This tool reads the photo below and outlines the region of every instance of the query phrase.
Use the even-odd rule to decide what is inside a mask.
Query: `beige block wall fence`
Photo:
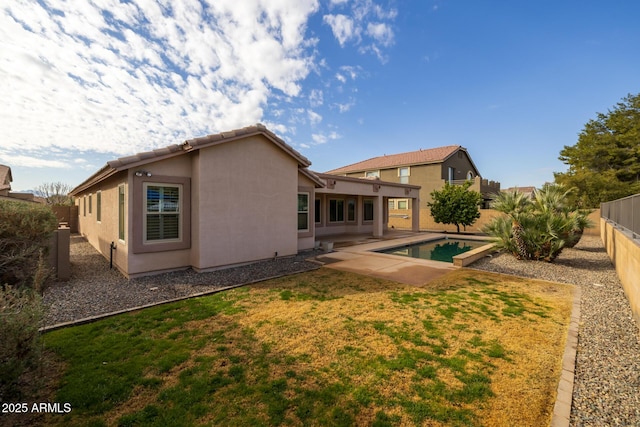
[[[429,208],[422,208],[420,211],[420,230],[425,231],[439,231],[456,232],[456,225],[451,225],[439,224],[434,221]],[[411,229],[411,210],[406,210],[390,209],[388,227],[400,229]],[[485,225],[491,221],[495,217],[501,214],[493,209],[480,209],[481,216],[475,223],[470,226],[466,227],[466,232],[475,233],[480,233]],[[598,236],[600,236],[600,212],[599,209],[591,213],[589,217],[595,226],[584,230],[584,234]],[[461,232],[465,232],[464,227],[460,226]]]
[[[615,228],[613,224],[601,218],[600,223],[601,236],[606,250],[611,260],[615,267],[632,310],[636,323],[640,326],[640,244],[637,239],[632,239],[631,234]]]
[[[438,231],[457,232],[456,225],[451,225],[439,224],[434,221],[429,208],[420,208],[420,223],[419,228],[423,231]],[[405,229],[411,230],[411,210],[407,210],[389,209],[389,215],[388,228]],[[480,233],[483,227],[495,217],[501,213],[491,209],[480,210],[481,217],[472,225],[466,227],[466,232],[475,233]],[[464,227],[460,225],[460,231],[465,232]]]

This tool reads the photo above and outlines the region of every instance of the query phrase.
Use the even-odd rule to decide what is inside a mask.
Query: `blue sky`
[[[557,158],[564,145],[574,145],[585,122],[608,110],[629,93],[640,93],[640,1],[628,0],[609,2],[589,0],[548,1],[402,0],[192,0],[155,2],[150,0],[10,1],[0,7],[0,162],[12,167],[15,191],[32,189],[45,182],[62,181],[75,186],[111,159],[177,143],[191,138],[262,122],[312,161],[312,169],[321,172],[376,156],[452,144],[466,146],[483,177],[501,182],[502,187],[541,185],[566,168]]]

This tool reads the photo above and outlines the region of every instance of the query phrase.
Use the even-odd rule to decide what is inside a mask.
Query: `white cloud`
[[[59,160],[44,159],[25,155],[6,155],[0,154],[0,159],[4,164],[8,164],[13,167],[17,166],[37,168],[43,168],[47,167],[52,168],[60,168],[67,169],[73,166],[67,162]]]
[[[360,67],[354,66],[341,66],[340,69],[342,71],[346,74],[353,80],[355,80],[358,76],[359,71],[360,73]]]
[[[367,33],[378,42],[384,46],[389,46],[393,43],[394,35],[392,30],[388,24],[382,23],[369,23],[367,26]]]
[[[344,46],[346,42],[359,37],[359,32],[355,25],[353,20],[345,15],[339,14],[335,15],[325,15],[323,18],[324,22],[328,24],[331,28],[334,36],[338,41],[341,46]]]
[[[110,152],[124,155],[171,144],[190,137],[244,126],[263,120],[267,103],[273,96],[296,97],[300,95],[302,82],[314,68],[314,40],[305,38],[308,19],[319,8],[317,0],[242,1],[230,0],[170,2],[168,8],[150,0],[123,2],[118,0],[103,0],[94,2],[55,2],[56,13],[44,2],[10,2],[0,10],[0,92],[4,95],[0,108],[0,136],[5,152],[19,153],[26,147],[35,151],[52,147],[83,151]],[[13,156],[10,163],[64,167],[65,162]],[[278,132],[287,132],[286,126],[275,123],[271,126]]]
[[[309,98],[309,102],[312,107],[318,107],[323,105],[324,101],[324,96],[322,90],[314,89],[310,92]]]
[[[397,10],[393,8],[386,8],[369,0],[354,0],[350,2],[342,1],[332,1],[331,6],[339,7],[343,11],[348,7],[349,11],[348,15],[341,13],[323,15],[323,21],[330,26],[334,36],[342,48],[349,43],[356,45],[361,53],[373,52],[382,62],[386,62],[386,57],[381,48],[393,46],[394,40],[394,34],[391,24],[397,16]]]
[[[318,124],[322,121],[322,116],[319,114],[311,110],[308,110],[308,114],[309,120],[312,126],[314,126]]]
[[[337,133],[338,132],[333,131],[326,134],[320,133],[316,133],[312,134],[312,138],[315,144],[318,145],[323,144],[329,141],[329,140],[333,140],[340,139],[342,136]]]
[[[323,144],[327,142],[327,138],[325,135],[321,134],[312,134],[312,138],[315,143],[318,144]]]
[[[355,101],[352,98],[349,102],[343,103],[337,103],[333,106],[337,107],[339,112],[342,113],[348,112],[355,105]]]

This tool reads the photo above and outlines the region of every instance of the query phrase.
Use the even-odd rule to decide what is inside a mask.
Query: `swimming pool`
[[[453,239],[446,238],[436,240],[421,242],[409,245],[385,249],[376,251],[376,252],[394,255],[452,263],[455,256],[474,249],[487,245],[488,241],[476,240]]]

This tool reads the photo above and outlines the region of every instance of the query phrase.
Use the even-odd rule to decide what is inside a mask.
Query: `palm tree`
[[[568,204],[568,197],[571,191],[559,185],[547,184],[540,189],[535,191],[533,199],[517,191],[505,192],[495,196],[492,207],[506,215],[496,218],[485,227],[485,232],[494,237],[497,246],[510,252],[519,259],[540,260],[551,262],[558,256],[565,247],[570,247],[576,243],[584,227],[591,225],[585,214],[571,208]]]
[[[532,209],[532,204],[530,199],[522,193],[515,190],[511,192],[502,192],[494,196],[492,204],[492,208],[507,215],[511,222],[508,227],[506,221],[498,221],[496,231],[500,230],[500,239],[502,248],[507,249],[519,258],[528,258],[527,244],[524,238],[524,229],[521,224],[522,220]],[[507,230],[511,231],[508,236],[505,232]]]

